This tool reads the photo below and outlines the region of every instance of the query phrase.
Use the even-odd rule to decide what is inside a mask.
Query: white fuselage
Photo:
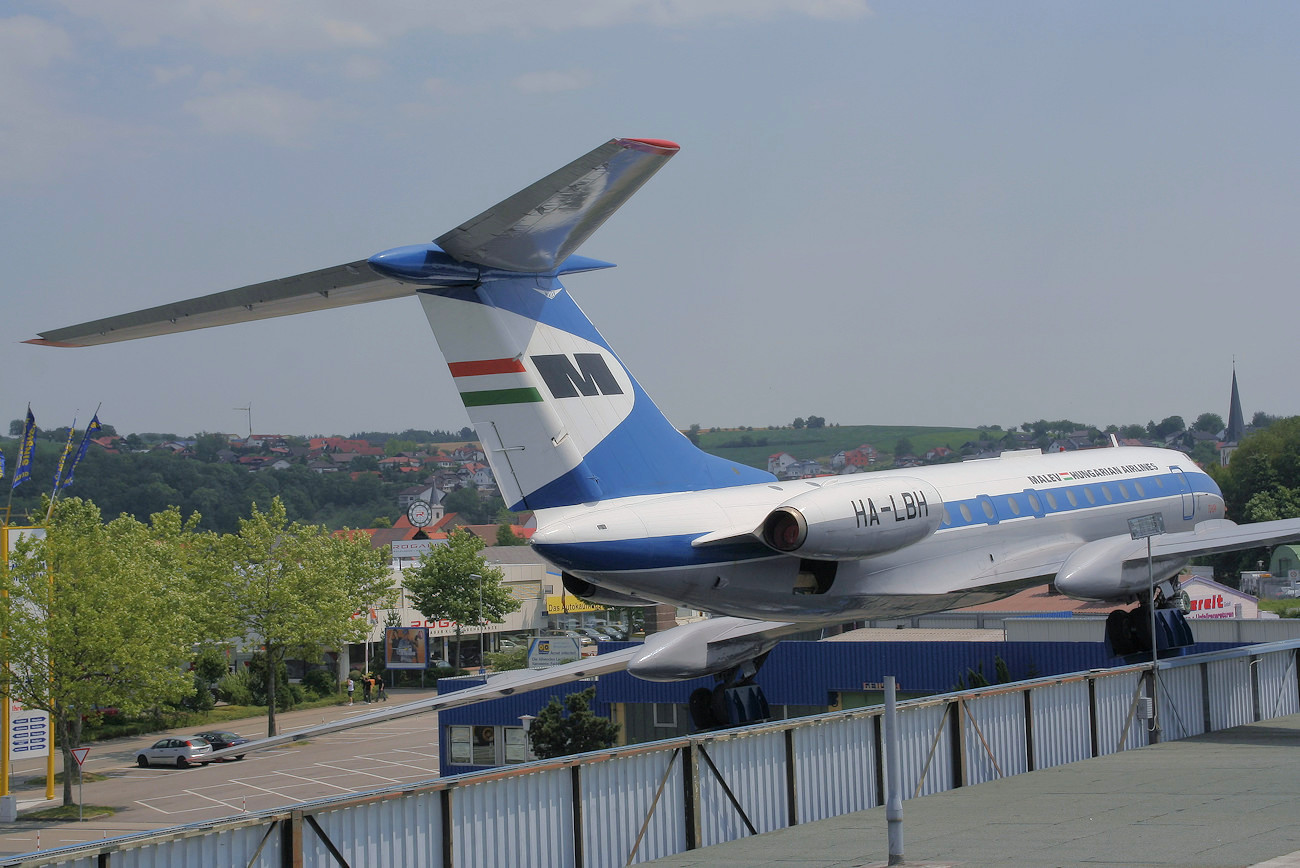
[[[865,474],[786,481],[694,492],[624,498],[540,512],[533,543],[539,552],[566,572],[601,588],[718,613],[766,619],[825,620],[900,616],[993,600],[1055,573],[1069,553],[1092,540],[1128,534],[1128,518],[1159,512],[1169,532],[1191,529],[1197,522],[1224,517],[1222,497],[1211,479],[1182,453],[1154,448],[1120,447],[1062,453],[1016,452],[994,459]],[[901,494],[873,503],[857,494],[866,482],[884,491],[895,480],[904,492],[923,482],[942,502],[922,504],[937,517],[935,529],[917,541],[878,554],[867,536],[869,516],[902,524],[907,521]],[[807,500],[809,492],[818,492],[818,527],[828,528],[839,555],[811,557],[778,551],[762,540],[763,523],[778,507]],[[864,555],[852,554],[854,532],[862,534]]]

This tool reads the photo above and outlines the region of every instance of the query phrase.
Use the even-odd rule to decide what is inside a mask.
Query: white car
[[[200,736],[190,737],[171,737],[160,740],[150,747],[142,749],[136,753],[136,761],[139,767],[146,768],[151,764],[172,765],[181,768],[194,764],[201,764],[211,761],[210,756],[213,752],[212,746]]]

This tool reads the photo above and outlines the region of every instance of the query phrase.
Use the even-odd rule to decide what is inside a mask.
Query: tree
[[[812,429],[820,429],[825,427],[825,418],[820,416],[810,415],[806,421],[807,428]]]
[[[496,545],[501,546],[517,546],[528,545],[527,540],[517,535],[510,524],[500,524],[497,526],[496,541]]]
[[[284,662],[287,650],[334,647],[364,640],[369,625],[365,618],[354,618],[355,613],[384,603],[392,589],[385,550],[372,548],[366,534],[332,534],[321,527],[288,521],[284,504],[278,496],[264,513],[253,503],[251,517],[241,520],[239,533],[219,537],[210,550],[209,608],[224,617],[225,636],[261,643],[268,659],[265,676],[268,705],[268,735],[276,735],[276,669]]]
[[[44,539],[24,538],[17,543],[4,589],[9,598],[2,610],[4,675],[12,698],[27,707],[48,711],[66,770],[76,767],[71,751],[80,744],[82,720],[103,707],[116,707],[126,714],[137,714],[160,703],[179,701],[193,690],[193,676],[185,670],[199,632],[189,613],[194,605],[192,564],[196,517],[184,522],[176,508],[154,515],[148,525],[124,515],[104,525],[99,508],[90,502],[71,497],[57,502]],[[72,775],[64,775],[63,805],[72,805]]]
[[[553,696],[546,707],[541,709],[527,732],[533,753],[541,760],[608,748],[614,745],[620,728],[618,724],[594,714],[588,706],[595,697],[596,688],[592,687],[580,692],[567,695],[562,704],[559,698]]]
[[[899,437],[894,446],[894,453],[895,457],[912,454],[913,450],[913,445],[909,438],[905,437]]]
[[[460,642],[463,625],[481,623],[496,622],[520,607],[519,601],[501,584],[504,577],[502,571],[487,564],[481,555],[484,544],[479,538],[459,528],[450,534],[447,545],[434,547],[421,561],[417,569],[407,572],[404,583],[412,605],[428,619],[455,622],[456,654],[453,665],[460,669]]]
[[[796,429],[803,429],[806,423],[803,417],[796,417],[792,423],[792,427]]]
[[[1193,430],[1206,433],[1214,433],[1224,430],[1225,426],[1222,417],[1215,413],[1206,412],[1199,415],[1193,425]]]

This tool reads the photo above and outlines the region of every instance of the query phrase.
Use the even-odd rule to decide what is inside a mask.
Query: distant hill
[[[912,426],[845,425],[832,427],[794,429],[790,426],[774,429],[761,428],[725,429],[699,432],[700,447],[710,453],[758,468],[766,470],[769,456],[785,451],[799,459],[815,459],[826,465],[835,453],[868,444],[892,456],[899,438],[910,440],[913,454],[919,455],[941,445],[957,451],[967,441],[1001,436],[1000,432],[989,433],[978,429]]]

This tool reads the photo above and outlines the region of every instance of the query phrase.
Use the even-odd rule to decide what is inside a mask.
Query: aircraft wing
[[[1293,518],[1240,525],[1225,519],[1210,520],[1200,523],[1191,531],[1161,535],[1151,538],[1151,553],[1153,557],[1186,556],[1196,556],[1268,546],[1300,540],[1300,518]]]
[[[340,720],[308,727],[293,732],[257,740],[212,753],[217,758],[279,747],[315,737],[419,714],[438,711],[489,700],[626,669],[629,661],[644,650],[640,645],[587,658],[542,670],[513,670],[489,677],[486,683],[428,699],[359,714]]]
[[[216,751],[213,756],[219,758],[279,747],[298,741],[409,716],[447,709],[629,669],[638,677],[656,681],[684,680],[728,670],[744,660],[751,660],[771,649],[781,638],[808,629],[806,625],[724,617],[685,624],[650,636],[645,643],[542,670],[514,670],[490,676],[486,683],[428,699],[377,710]]]

